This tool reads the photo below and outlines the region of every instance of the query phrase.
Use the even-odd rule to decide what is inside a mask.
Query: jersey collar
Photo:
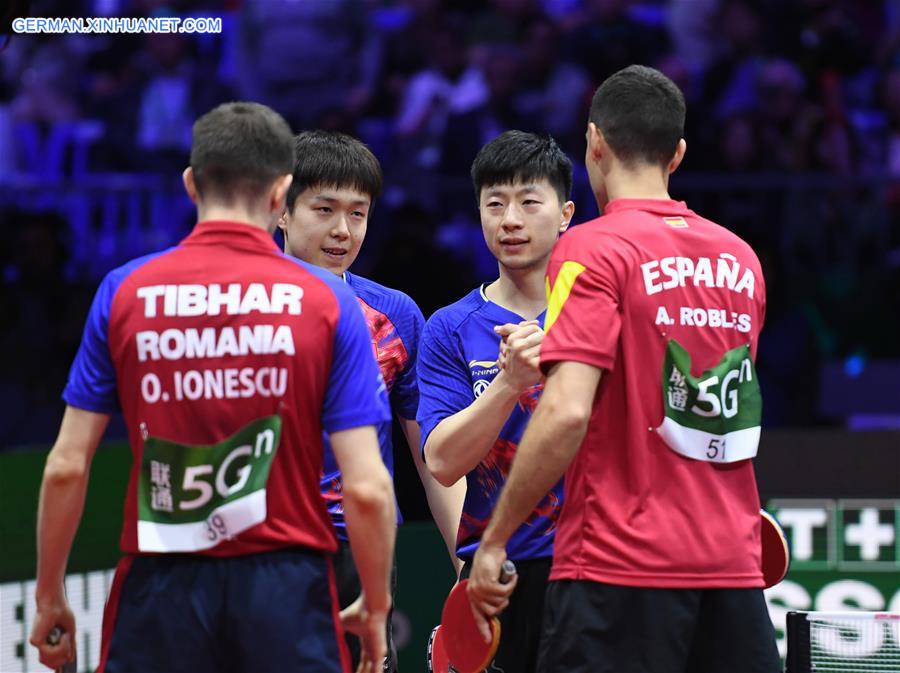
[[[237,245],[281,252],[271,235],[259,227],[245,222],[218,220],[206,220],[196,224],[191,233],[182,241],[182,245],[201,244],[201,245],[218,244]]]
[[[669,199],[640,199],[620,198],[609,202],[604,209],[604,214],[629,210],[638,210],[655,213],[663,215],[686,215],[691,213],[684,201],[677,201]]]
[[[485,293],[485,288],[488,283],[482,283],[479,287],[477,291],[483,303],[481,310],[492,318],[497,324],[510,323],[516,324],[525,320],[524,317],[490,300]],[[537,316],[537,320],[543,325],[544,319],[546,315],[546,308]]]

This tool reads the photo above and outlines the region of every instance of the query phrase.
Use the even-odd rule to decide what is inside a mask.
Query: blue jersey
[[[439,310],[429,319],[424,329],[420,346],[418,368],[421,395],[418,416],[420,422],[423,450],[429,434],[442,420],[468,407],[490,384],[499,371],[497,364],[500,339],[493,329],[496,325],[521,322],[524,318],[490,301],[480,287],[455,303]],[[457,537],[457,556],[469,559],[474,553],[508,475],[514,453],[539,398],[542,385],[538,384],[523,393],[488,454],[477,467],[466,475],[467,491]],[[512,560],[546,557],[553,554],[553,536],[563,497],[561,480],[542,500],[524,524],[513,534],[507,546],[507,554]],[[537,318],[543,323],[544,313]]]
[[[415,419],[419,401],[416,373],[416,353],[424,322],[424,317],[415,302],[403,292],[386,287],[368,279],[346,272],[344,278],[357,297],[369,328],[375,353],[388,393],[393,412],[401,419]],[[321,489],[339,538],[347,540],[344,520],[341,475],[326,435],[325,440],[326,450]],[[383,461],[393,476],[392,423],[388,421],[377,426]],[[402,520],[398,509],[398,524]]]

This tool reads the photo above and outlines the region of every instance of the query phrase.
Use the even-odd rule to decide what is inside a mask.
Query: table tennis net
[[[900,613],[870,612],[792,612],[787,615],[787,640],[786,673],[900,673]]]

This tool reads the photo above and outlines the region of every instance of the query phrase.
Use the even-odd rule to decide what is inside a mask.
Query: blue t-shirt
[[[488,300],[481,288],[477,288],[457,302],[439,310],[426,322],[419,350],[418,369],[420,396],[418,419],[421,426],[422,449],[433,429],[444,419],[468,407],[490,384],[499,372],[497,364],[500,338],[493,330],[496,325],[522,322],[524,318]],[[466,475],[467,491],[457,537],[457,555],[462,558],[472,558],[493,511],[501,489],[508,475],[513,456],[539,398],[542,384],[538,384],[523,393],[488,454],[477,467]],[[507,546],[507,555],[514,560],[553,556],[553,536],[563,499],[562,480],[541,501],[527,520],[515,531]],[[543,323],[544,313],[537,318]]]
[[[403,292],[386,287],[368,279],[346,272],[343,278],[357,296],[370,331],[377,361],[387,389],[392,410],[401,419],[415,419],[419,401],[416,373],[416,360],[417,348],[424,324],[424,317],[415,302]],[[321,487],[338,536],[342,541],[347,539],[344,518],[341,475],[326,435],[324,470]],[[377,426],[383,461],[393,476],[392,423],[388,421]],[[398,507],[398,524],[402,521]]]

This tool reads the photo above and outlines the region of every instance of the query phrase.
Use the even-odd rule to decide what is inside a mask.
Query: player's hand
[[[360,635],[361,643],[361,658],[357,673],[380,673],[383,669],[384,661],[387,655],[386,631],[388,611],[373,612],[365,611],[365,627]]]
[[[503,563],[507,557],[505,547],[487,544],[482,541],[477,550],[473,559],[467,591],[475,619],[486,642],[490,642],[492,637],[489,620],[501,612],[508,606],[510,597],[517,583],[518,576],[514,575],[508,583],[500,583],[500,577]]]
[[[356,673],[379,673],[382,669],[384,660],[387,655],[386,630],[386,623],[388,610],[370,610],[367,605],[364,594],[360,595],[354,602],[342,610],[339,616],[344,629],[359,637],[361,641],[361,652],[360,663]]]
[[[76,656],[75,634],[76,630],[75,619],[63,592],[61,591],[50,599],[38,602],[30,637],[30,643],[38,649],[40,662],[46,666],[54,670],[62,667],[65,663],[75,660]],[[55,645],[51,645],[48,640],[51,630],[57,626],[63,631],[62,636]]]
[[[358,636],[360,635],[364,627],[363,610],[364,612],[364,597],[361,593],[351,604],[341,610],[339,614],[340,621],[344,630]]]
[[[540,347],[545,334],[537,321],[524,321],[518,324],[509,323],[494,327],[495,332],[502,337],[498,361],[498,365],[515,388],[522,392],[541,381],[542,375],[540,368]]]

